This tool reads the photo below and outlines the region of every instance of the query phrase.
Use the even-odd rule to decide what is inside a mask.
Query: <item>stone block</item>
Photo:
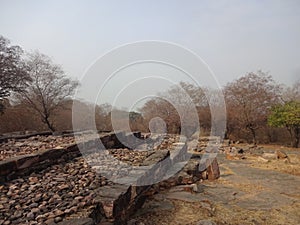
[[[40,161],[49,160],[55,160],[59,158],[64,154],[64,150],[60,149],[50,149],[43,151],[39,152],[39,159]]]
[[[37,154],[32,154],[30,155],[22,156],[18,157],[15,159],[17,168],[17,170],[19,170],[31,167],[39,162],[39,155]]]
[[[5,176],[14,171],[17,169],[16,161],[14,159],[10,159],[8,160],[0,161],[0,176]]]
[[[209,159],[207,161],[208,164],[207,171],[208,180],[214,180],[219,178],[220,176],[220,172],[217,160],[215,157],[213,160]]]

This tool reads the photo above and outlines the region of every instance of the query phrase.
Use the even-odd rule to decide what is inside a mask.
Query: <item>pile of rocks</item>
[[[154,153],[154,151],[135,150],[123,149],[110,149],[108,150],[111,155],[118,160],[125,162],[131,165],[138,166],[150,155]]]
[[[273,152],[265,152],[258,156],[258,161],[263,162],[269,162],[273,160],[282,160],[287,163],[289,163],[291,162],[289,157],[288,156],[284,151],[280,150],[277,150]]]
[[[6,142],[7,143],[1,143],[0,146],[0,161],[6,159],[22,155],[25,155],[35,153],[35,152],[53,148],[61,148],[75,143],[75,141],[74,137],[52,136],[41,136],[37,135],[26,139],[11,139]]]
[[[173,146],[173,144],[179,141],[179,136],[174,134],[166,134],[161,141],[162,142],[158,145],[154,147],[154,150],[158,150],[167,149],[172,150]]]
[[[19,178],[8,181],[0,185],[0,224],[53,224],[57,223],[65,225],[70,223],[75,224],[93,224],[106,221],[114,221],[114,224],[124,224],[128,216],[142,205],[148,193],[149,185],[138,187],[130,185],[119,185],[110,181],[96,173],[90,165],[86,162],[84,158],[80,157],[64,163],[53,165],[40,171],[32,173],[28,176],[23,176]],[[145,179],[155,180],[155,176],[159,177],[163,175],[165,169],[163,167],[168,165],[158,163],[165,159],[169,156],[169,151],[165,150],[157,150],[143,160],[142,166],[153,166],[150,172],[147,173]],[[120,173],[120,168],[111,166],[110,171]],[[117,150],[112,150],[116,155]],[[116,160],[118,162],[122,163],[122,161]]]
[[[222,150],[222,146],[220,146],[220,138],[215,136],[205,136],[203,137],[199,137],[199,138],[195,147],[193,150],[194,152],[198,152],[202,153],[206,152],[208,146],[213,147],[221,148]]]
[[[0,186],[0,224],[49,224],[52,222],[58,222],[71,215],[91,210],[95,205],[93,201],[95,194],[94,190],[102,186],[112,184],[98,174],[87,164],[83,158],[78,158],[73,161],[65,164],[54,165],[42,171],[17,179],[7,182]]]
[[[4,159],[0,164],[4,168],[13,165],[20,169],[20,173],[15,172],[11,179],[4,179],[4,183],[0,183],[0,224],[51,224],[56,223],[63,224],[73,218],[84,218],[90,220],[89,224],[92,224],[109,220],[117,224],[124,224],[127,216],[142,205],[151,188],[155,191],[164,186],[168,187],[180,184],[190,184],[200,179],[217,179],[219,174],[216,160],[203,168],[198,159],[190,160],[187,166],[185,159],[188,147],[182,142],[177,142],[181,138],[171,135],[165,137],[157,149],[148,151],[123,149],[114,149],[121,145],[115,139],[115,134],[108,134],[100,138],[104,145],[115,147],[106,151],[97,152],[96,144],[93,140],[78,144],[90,149],[83,159],[75,143],[74,137],[40,136],[31,137],[25,140],[11,140],[6,143],[2,143]],[[168,171],[173,175],[157,186],[152,188],[148,181],[160,181],[170,166],[183,168],[178,172]],[[135,176],[142,172],[140,180],[144,186],[138,186],[130,185],[130,178]],[[107,175],[113,175],[117,180],[126,177],[128,183],[116,182],[127,185],[119,185],[106,179]],[[32,153],[29,155],[7,160],[14,155],[7,153],[11,148],[19,155]],[[41,152],[45,148],[52,148]],[[31,149],[28,153],[24,149]],[[31,171],[32,166],[37,167]],[[33,154],[36,150],[40,153]]]

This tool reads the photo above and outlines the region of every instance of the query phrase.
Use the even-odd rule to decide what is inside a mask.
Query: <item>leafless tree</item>
[[[55,131],[54,120],[54,116],[57,109],[63,106],[63,102],[73,94],[75,89],[78,85],[78,82],[66,77],[65,73],[60,66],[53,63],[49,57],[40,53],[37,52],[30,54],[26,63],[31,80],[26,89],[22,93],[17,95],[18,99],[25,103],[29,107],[33,109],[40,117],[43,123],[45,123],[51,131]]]
[[[206,107],[207,105],[206,99],[203,91],[199,88],[191,84],[183,82],[181,82],[177,85],[175,85],[165,92],[160,93],[160,98],[151,99],[142,107],[141,111],[145,120],[149,122],[152,118],[157,117],[161,118],[166,124],[167,132],[172,133],[183,133],[188,136],[190,136],[198,129],[197,123],[199,115],[197,114],[197,110],[201,107]]]
[[[25,63],[23,61],[21,57],[23,53],[22,49],[18,46],[11,46],[9,40],[0,35],[0,112],[4,111],[4,99],[10,96],[11,92],[15,92],[23,90],[25,86],[27,81],[29,80],[29,76],[25,67]]]
[[[95,108],[95,118],[96,126],[99,131],[110,131],[112,130],[111,117],[110,119],[112,107],[110,104],[106,103],[103,104],[99,105],[98,104]]]
[[[205,96],[201,88],[197,87],[192,84],[187,83],[183,82],[180,82],[179,85],[172,86],[169,90],[162,94],[162,97],[172,104],[174,108],[180,117],[178,123],[180,124],[179,129],[182,133],[189,137],[196,132],[199,127],[199,121],[197,109],[197,106],[201,106],[205,104]]]
[[[227,107],[228,117],[228,125],[235,125],[234,129],[244,129],[250,132],[252,136],[253,142],[256,143],[257,139],[257,130],[263,126],[266,126],[267,122],[267,117],[272,105],[273,105],[279,101],[280,91],[279,87],[274,81],[271,76],[269,76],[263,72],[259,71],[256,73],[250,73],[233,82],[229,83],[225,88],[226,103]]]
[[[298,80],[290,87],[286,87],[283,92],[282,99],[285,102],[296,101],[300,102],[300,79]]]
[[[178,114],[176,110],[172,104],[166,100],[161,98],[155,98],[146,102],[143,107],[139,110],[142,114],[142,115],[145,120],[146,127],[147,126],[151,125],[149,124],[151,120],[151,119],[156,118],[156,117],[161,118],[164,122],[166,126],[166,132],[169,133],[179,133],[180,131],[180,119]]]

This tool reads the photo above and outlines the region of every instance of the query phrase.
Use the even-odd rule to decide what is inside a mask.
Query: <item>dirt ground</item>
[[[235,160],[229,160],[225,159],[224,155],[219,155],[218,160],[220,165],[221,177],[216,181],[212,182],[206,181],[197,183],[201,193],[192,193],[178,190],[178,187],[159,193],[145,203],[142,209],[135,215],[133,220],[146,225],[172,224],[179,225],[196,225],[199,221],[204,220],[201,224],[264,225],[273,225],[300,224],[300,151],[290,150],[284,149],[290,158],[290,163],[279,160],[271,160],[267,162],[261,162],[257,160],[257,157],[249,156],[245,159]]]
[[[288,162],[284,160],[269,160],[267,163],[257,160],[257,157],[249,157],[248,155],[247,160],[251,162],[251,166],[257,168],[272,170],[276,171],[293,175],[300,176],[300,149],[283,147],[279,147],[275,145],[263,145],[261,146],[263,150],[263,151],[272,153],[276,150],[284,151],[288,156],[289,160],[289,162]]]

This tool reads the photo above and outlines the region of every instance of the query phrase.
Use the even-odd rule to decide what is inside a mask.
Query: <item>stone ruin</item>
[[[87,138],[87,134],[78,135],[83,140],[77,145],[73,134],[69,133],[56,136],[45,133],[0,138],[0,224],[56,224],[65,225],[70,224],[74,225],[105,224],[126,224],[131,215],[139,209],[148,197],[164,189],[183,184],[192,184],[202,179],[214,180],[220,176],[217,160],[206,159],[202,165],[200,164],[201,154],[188,153],[186,142],[180,142],[183,138],[176,135],[165,135],[158,146],[148,145],[147,151],[142,151],[129,149],[124,144],[124,140],[130,146],[134,145],[138,149],[147,147],[140,145],[139,139],[145,144],[149,139],[149,135],[138,132],[132,134],[120,133],[107,133],[101,134],[97,137]],[[100,155],[95,151],[99,138],[107,150],[109,156],[117,160],[108,161],[105,155]],[[130,178],[135,179],[137,170],[129,170],[136,167],[141,174],[138,180],[131,182]],[[87,151],[83,157],[80,147],[84,147]],[[112,179],[108,179],[102,173],[109,173]],[[106,160],[105,167],[100,163]],[[124,173],[127,180],[120,182],[124,177]],[[118,139],[121,135],[123,142]]]

